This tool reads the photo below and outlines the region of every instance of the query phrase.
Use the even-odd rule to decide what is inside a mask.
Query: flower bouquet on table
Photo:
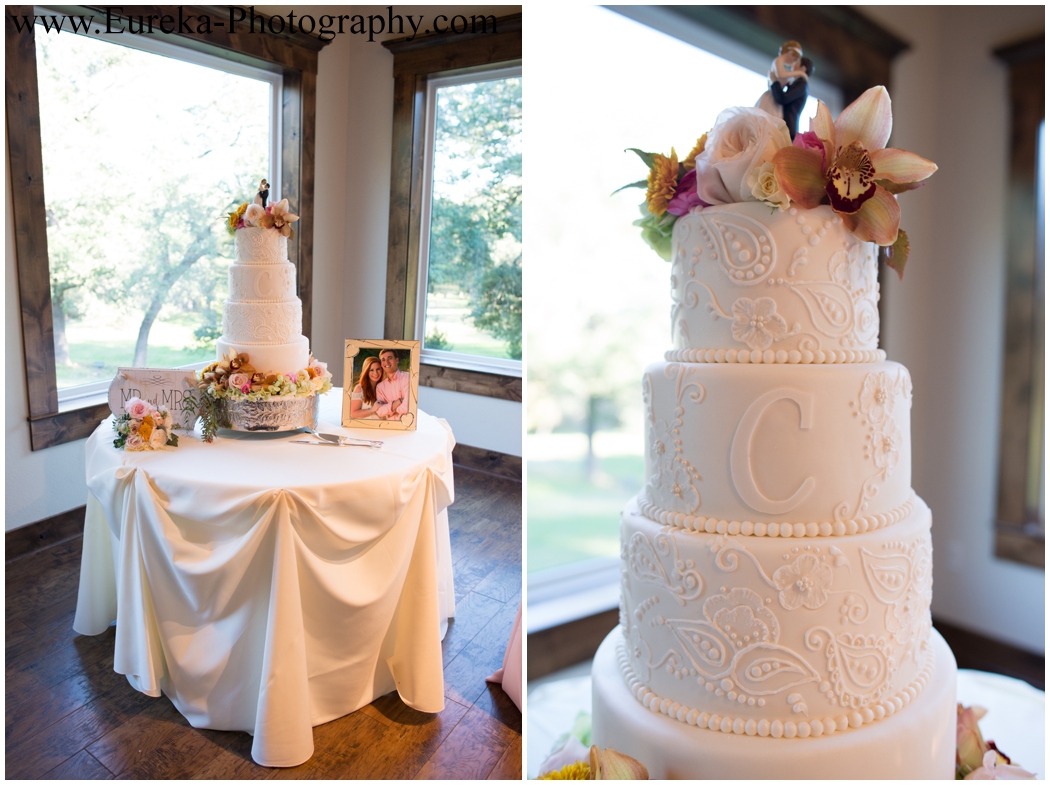
[[[278,401],[299,398],[307,398],[326,393],[332,388],[332,375],[327,369],[327,364],[317,360],[311,356],[306,367],[296,372],[282,374],[258,371],[250,362],[249,354],[232,351],[226,356],[200,370],[198,384],[199,396],[194,396],[190,405],[196,408],[202,421],[202,430],[205,441],[212,442],[219,427],[227,427],[223,401],[250,402]]]
[[[828,203],[857,239],[884,247],[887,264],[901,276],[910,250],[906,233],[900,229],[900,210],[895,195],[920,187],[938,169],[934,163],[908,151],[886,147],[892,125],[891,99],[884,86],[868,89],[835,119],[821,101],[808,132],[795,134],[794,141],[783,120],[757,107],[733,107],[720,113],[712,130],[702,136],[687,157],[679,163],[673,147],[670,156],[633,149],[650,169],[648,178],[623,187],[646,187],[646,201],[641,207],[643,217],[633,223],[641,228],[643,238],[666,262],[671,260],[671,233],[678,218],[698,207],[759,200],[773,209],[785,210],[794,205],[809,210]]]
[[[115,419],[113,425],[117,437],[114,441],[114,447],[128,451],[164,450],[176,447],[178,443],[178,436],[173,432],[174,420],[170,412],[166,409],[157,407],[136,397],[127,401],[124,414]]]

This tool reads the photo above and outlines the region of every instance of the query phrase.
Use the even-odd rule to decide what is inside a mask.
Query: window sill
[[[74,399],[63,403],[58,413],[46,415],[29,420],[31,450],[35,451],[86,438],[111,414],[106,394]]]
[[[604,557],[548,569],[528,576],[528,606],[527,633],[531,634],[611,610],[619,607],[621,563],[619,557]]]
[[[435,364],[423,358],[420,365],[419,378],[419,385],[450,391],[503,399],[520,403],[522,399],[522,380],[520,376],[512,376]]]

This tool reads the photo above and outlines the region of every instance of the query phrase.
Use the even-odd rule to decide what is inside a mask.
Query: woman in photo
[[[383,378],[383,369],[378,357],[369,357],[364,360],[361,373],[358,382],[351,395],[350,414],[352,419],[378,419],[377,411],[378,407],[376,392],[377,385]]]

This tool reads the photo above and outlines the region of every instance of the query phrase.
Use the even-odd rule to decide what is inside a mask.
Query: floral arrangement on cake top
[[[210,364],[200,371],[197,388],[212,398],[223,399],[260,401],[275,397],[304,397],[327,393],[332,387],[332,375],[327,369],[326,363],[317,360],[311,356],[306,367],[295,372],[282,374],[258,371],[251,363],[248,353],[237,353],[231,349],[228,355]]]
[[[642,229],[642,237],[665,261],[671,259],[671,233],[678,218],[695,208],[755,200],[782,211],[794,205],[808,210],[827,203],[857,238],[886,248],[887,263],[901,276],[910,250],[906,233],[900,229],[900,211],[895,195],[920,187],[938,169],[935,163],[908,151],[886,147],[892,126],[891,102],[886,88],[879,86],[868,89],[835,119],[821,101],[806,133],[794,133],[782,119],[759,107],[735,107],[724,110],[684,160],[679,162],[673,147],[669,156],[632,149],[650,169],[647,179],[623,187],[646,187],[643,217],[634,223]]]
[[[225,222],[228,231],[232,236],[238,229],[254,227],[275,229],[285,237],[293,237],[292,223],[299,220],[299,216],[290,212],[288,200],[284,199],[268,206],[269,183],[263,178],[254,201],[250,203],[243,203],[234,211],[229,213]]]
[[[116,448],[131,451],[162,450],[178,446],[178,436],[173,432],[174,422],[172,415],[167,409],[157,407],[134,396],[126,402],[124,414],[114,420],[113,426],[117,436],[113,443]]]
[[[988,711],[980,706],[964,707],[960,702],[957,706],[957,734],[956,779],[977,780],[1010,779],[1037,779],[1034,774],[1011,762],[1010,758],[998,750],[993,740],[985,741],[977,723]]]

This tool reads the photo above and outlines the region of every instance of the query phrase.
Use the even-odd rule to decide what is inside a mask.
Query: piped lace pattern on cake
[[[645,706],[684,722],[720,731],[789,738],[824,735],[873,722],[895,713],[917,696],[931,676],[929,599],[931,592],[928,512],[924,509],[898,538],[880,533],[840,546],[819,541],[769,542],[756,553],[741,538],[695,534],[665,528],[657,532],[658,546],[639,530],[632,533],[623,554],[621,623],[624,635],[619,658],[627,686]],[[671,575],[668,565],[686,566],[693,575],[687,593]]]
[[[648,415],[647,432],[651,463],[655,470],[648,479],[646,490],[648,496],[658,503],[663,502],[670,506],[683,507],[691,512],[700,507],[701,497],[699,486],[702,478],[683,454],[681,432],[686,403],[697,405],[703,402],[705,392],[703,386],[691,380],[691,370],[686,364],[668,365],[665,371],[667,378],[674,380],[676,401],[673,419],[669,422],[656,419],[651,403],[652,381],[648,373],[643,379],[643,397]]]
[[[297,300],[289,303],[237,303],[229,301],[224,303],[223,324],[223,337],[226,341],[248,344],[273,344],[288,343],[301,336],[301,303]]]
[[[287,238],[272,230],[253,228],[245,228],[237,231],[234,238],[235,252],[235,260],[240,263],[251,264],[277,264],[288,261],[287,244]]]
[[[754,362],[775,363],[870,362],[876,357],[878,324],[875,246],[859,242],[845,230],[840,217],[829,210],[800,211],[795,208],[771,215],[749,205],[732,205],[733,209],[701,208],[675,223],[671,278],[672,300],[672,335],[677,348],[669,360],[695,362]],[[708,328],[699,316],[703,314],[729,328]]]

